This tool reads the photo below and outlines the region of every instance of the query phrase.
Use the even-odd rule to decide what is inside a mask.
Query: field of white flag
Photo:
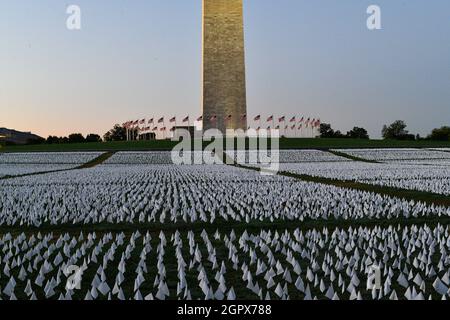
[[[388,299],[392,300],[403,299],[413,300],[444,299],[448,297],[450,284],[449,263],[450,239],[448,227],[439,225],[433,228],[424,225],[407,227],[328,229],[302,231],[298,230],[247,232],[238,233],[204,232],[141,233],[137,231],[129,235],[122,233],[53,234],[12,235],[8,233],[0,238],[2,248],[2,299],[106,299],[132,300],[199,299],[233,300],[238,299],[324,299],[337,300]],[[367,290],[366,277],[373,265],[380,269],[384,285],[379,289]],[[66,286],[71,281],[70,266],[79,266],[81,282],[79,288]]]
[[[422,191],[446,195],[450,195],[450,153],[448,149],[433,150],[411,149],[377,149],[373,150],[339,150],[339,152],[366,160],[375,162],[352,161],[330,162],[300,162],[280,163],[280,170],[297,174],[305,174],[318,177],[322,177],[341,180],[348,180],[390,187]]]
[[[10,176],[14,176],[44,172],[72,169],[77,167],[94,159],[102,154],[98,152],[54,153],[45,153],[0,153],[0,177]]]
[[[376,149],[372,150],[338,150],[334,152],[315,150],[281,150],[279,156],[280,174],[264,175],[253,169],[256,165],[173,165],[170,152],[118,152],[92,168],[80,168],[100,156],[101,152],[0,154],[0,299],[119,300],[164,300],[169,299],[198,300],[272,299],[329,300],[418,300],[450,298],[450,207],[444,199],[450,192],[450,154],[448,149]],[[353,181],[369,186],[390,187],[432,196],[440,201],[428,200],[424,201],[372,191],[337,185],[339,181]],[[229,156],[240,162],[249,161],[249,152]],[[335,184],[302,179],[302,175],[314,178],[327,178]],[[368,283],[374,273],[380,282],[371,288]]]

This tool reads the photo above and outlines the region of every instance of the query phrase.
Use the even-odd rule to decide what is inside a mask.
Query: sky
[[[35,133],[45,137],[49,135],[67,135],[74,132],[103,134],[116,123],[159,116],[198,117],[201,112],[201,0],[0,0],[0,126]],[[363,126],[374,138],[379,137],[382,125],[398,119],[404,119],[412,133],[428,134],[432,128],[450,124],[450,0],[244,0],[248,110],[249,115],[301,116],[318,118],[344,132],[355,126]],[[66,8],[73,3],[81,8],[82,30],[70,31],[66,28]],[[382,29],[373,31],[366,29],[367,7],[372,4],[380,5]]]

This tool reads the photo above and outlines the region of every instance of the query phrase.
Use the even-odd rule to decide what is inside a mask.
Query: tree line
[[[44,142],[47,144],[57,144],[76,143],[87,143],[98,142],[102,142],[102,138],[97,134],[89,134],[85,137],[80,133],[74,133],[64,137],[53,136],[49,136]]]
[[[126,129],[117,123],[111,130],[104,134],[103,138],[96,134],[89,134],[85,137],[80,133],[74,133],[64,137],[50,136],[46,139],[35,141],[31,141],[27,144],[59,144],[82,143],[109,142],[114,141],[126,141]],[[445,126],[433,129],[431,133],[426,137],[422,137],[416,133],[416,135],[412,134],[408,131],[406,122],[402,120],[398,120],[388,125],[384,125],[382,129],[382,136],[384,139],[395,140],[417,140],[450,141],[450,126]],[[356,126],[345,134],[338,130],[334,130],[330,123],[322,123],[320,126],[320,138],[334,138],[369,139],[368,131],[364,128]]]
[[[440,128],[433,129],[431,133],[427,137],[422,137],[418,134],[412,134],[408,131],[406,122],[402,120],[397,120],[389,125],[384,125],[382,129],[382,135],[383,139],[392,140],[411,140],[409,141],[417,140],[450,141],[450,126],[444,126]],[[329,123],[322,123],[320,126],[320,138],[343,138],[364,139],[368,139],[370,138],[367,130],[360,127],[356,127],[344,134],[338,130],[335,131]]]
[[[59,136],[49,135],[46,139],[42,139],[30,141],[26,144],[32,145],[33,144],[62,144],[85,143],[96,143],[101,142],[122,141],[126,141],[126,129],[117,123],[111,130],[104,134],[103,139],[100,135],[91,133],[85,136],[80,133],[73,133],[67,136]]]
[[[48,144],[53,144],[76,143],[90,143],[97,142],[126,141],[126,130],[122,125],[116,124],[113,128],[103,135],[103,138],[96,134],[89,134],[85,137],[80,133],[73,133],[66,137],[49,136],[44,142]]]

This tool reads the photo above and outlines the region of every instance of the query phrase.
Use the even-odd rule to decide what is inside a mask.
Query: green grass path
[[[312,138],[280,138],[280,149],[315,149],[328,150],[328,149],[359,148],[450,148],[450,142],[440,141],[409,141],[387,140],[342,139]],[[71,144],[53,144],[49,145],[45,144],[39,145],[13,146],[7,146],[0,149],[0,152],[63,152],[86,151],[165,151],[172,150],[177,143],[169,140],[156,140],[154,141],[107,142]]]

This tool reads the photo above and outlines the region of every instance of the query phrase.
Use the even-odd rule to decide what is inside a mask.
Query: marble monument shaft
[[[217,128],[225,133],[226,129],[247,129],[247,121],[246,116],[247,112],[246,95],[244,34],[243,17],[243,0],[203,0],[203,68],[202,72],[203,90],[203,129]]]

